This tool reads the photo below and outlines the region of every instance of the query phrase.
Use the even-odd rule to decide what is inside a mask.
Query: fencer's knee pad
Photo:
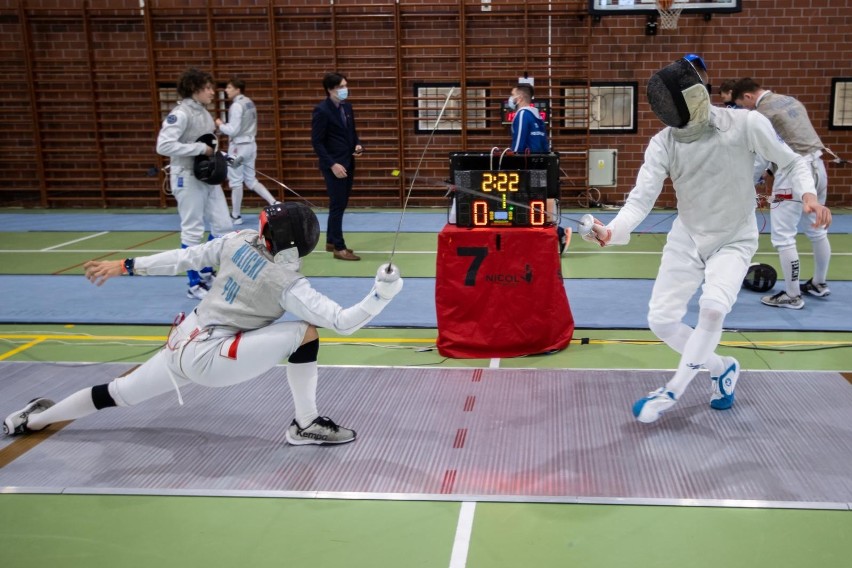
[[[111,395],[109,391],[109,384],[103,384],[101,385],[93,386],[91,390],[92,400],[95,408],[99,410],[105,408],[117,406],[116,402]]]
[[[316,339],[303,344],[288,358],[288,362],[296,364],[305,363],[309,363],[317,361],[319,348],[319,338]]]

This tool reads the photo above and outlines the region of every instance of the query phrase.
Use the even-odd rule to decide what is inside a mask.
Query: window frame
[[[829,117],[829,130],[852,130],[852,77],[837,77],[832,79],[831,86]],[[843,105],[838,104],[840,86],[843,85]],[[838,121],[836,115],[838,112],[842,114],[842,120]]]
[[[436,126],[435,121],[446,98],[449,88],[461,88],[461,84],[457,82],[435,82],[425,81],[413,83],[413,90],[416,116],[414,126],[416,134],[428,134],[432,132],[447,134],[461,134],[463,130],[470,132],[487,131],[490,123],[489,110],[490,93],[489,84],[484,82],[468,82],[466,88],[469,96],[473,90],[481,90],[481,94],[476,92],[473,99],[467,99],[468,112],[467,125],[461,125],[461,102],[465,96],[453,97],[448,104],[440,123]],[[441,93],[422,95],[420,89],[440,89]],[[423,106],[423,102],[430,103],[438,103],[434,106]],[[446,122],[450,122],[458,126],[441,126]],[[454,106],[453,100],[459,100],[458,104]],[[450,119],[446,118],[450,112]]]
[[[572,132],[593,132],[597,135],[612,134],[620,135],[627,134],[636,134],[639,127],[639,81],[594,81],[587,83],[571,81],[560,84],[562,102],[565,110],[561,119],[563,127]],[[600,127],[600,114],[597,120],[593,120],[595,104],[594,98],[602,99],[608,94],[600,94],[600,90],[610,89],[609,95],[615,94],[615,89],[623,89],[629,96],[628,102],[630,106],[628,123],[620,126],[614,126]],[[587,118],[582,118],[568,115],[571,110],[579,108],[570,104],[569,89],[588,89],[588,104],[585,108],[590,112]],[[577,124],[578,120],[583,120],[585,124],[581,126]],[[598,126],[593,125],[598,122]]]

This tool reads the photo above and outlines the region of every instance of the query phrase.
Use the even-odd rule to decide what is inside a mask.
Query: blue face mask
[[[347,99],[348,95],[348,88],[344,88],[337,89],[337,96],[340,101],[343,101]]]
[[[514,110],[517,108],[517,104],[514,98],[515,97],[510,97],[507,102],[507,105],[510,110]]]

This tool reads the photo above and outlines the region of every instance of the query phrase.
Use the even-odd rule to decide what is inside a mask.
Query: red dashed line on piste
[[[464,406],[464,412],[472,412],[475,404],[475,396],[470,395],[466,398]]]
[[[453,446],[454,449],[460,449],[464,447],[465,442],[466,438],[467,430],[466,428],[462,428],[457,430]]]
[[[456,470],[445,470],[444,476],[440,491],[441,494],[449,494],[453,492],[454,485],[456,478],[457,473]]]

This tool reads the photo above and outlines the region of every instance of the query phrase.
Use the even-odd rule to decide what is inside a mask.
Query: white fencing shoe
[[[294,418],[285,435],[286,441],[292,445],[326,445],[343,444],[355,440],[356,436],[355,431],[350,429],[339,426],[329,418],[320,416],[312,421],[306,428],[301,428]]]
[[[187,289],[187,298],[201,300],[206,296],[209,291],[203,282],[192,286]]]
[[[730,409],[734,402],[734,392],[740,371],[740,366],[737,360],[732,357],[722,357],[725,364],[725,369],[719,376],[715,377],[711,376],[712,386],[713,392],[711,396],[710,406],[715,409],[721,410]]]
[[[6,435],[16,435],[26,433],[31,431],[27,426],[28,420],[30,415],[43,412],[56,404],[52,401],[45,398],[38,398],[29,402],[24,408],[9,415],[3,422],[3,430]]]
[[[666,391],[665,387],[662,387],[635,402],[632,409],[634,415],[638,421],[645,423],[650,423],[656,421],[662,414],[676,404],[676,397],[672,392]]]

